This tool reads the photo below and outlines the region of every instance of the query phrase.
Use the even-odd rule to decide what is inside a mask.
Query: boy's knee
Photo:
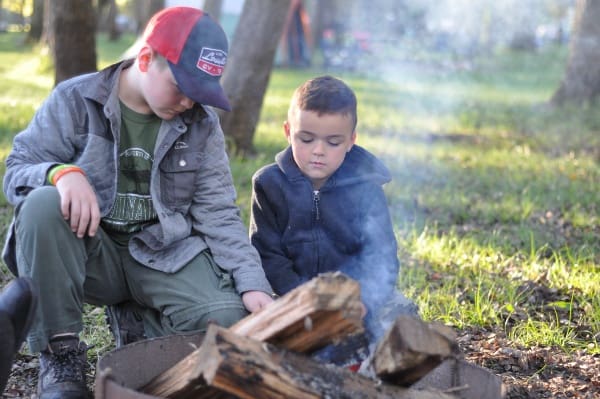
[[[54,218],[58,215],[62,220],[62,216],[60,212],[60,196],[57,189],[52,186],[44,186],[31,191],[27,196],[18,211],[18,218],[33,221],[38,224],[42,221]]]
[[[233,303],[217,306],[201,307],[183,310],[173,313],[168,316],[171,327],[175,332],[204,331],[207,329],[209,324],[213,323],[223,327],[229,327],[241,319],[248,315],[248,313],[241,303],[239,305]]]
[[[205,318],[206,322],[206,329],[210,323],[214,323],[222,327],[228,328],[249,314],[245,309],[235,307],[237,308],[229,308],[212,311],[206,314]]]

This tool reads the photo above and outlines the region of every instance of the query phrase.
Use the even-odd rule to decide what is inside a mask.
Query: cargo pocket
[[[235,286],[234,282],[233,277],[230,272],[228,272],[217,265],[212,256],[205,252],[203,254],[206,258],[217,279],[217,286],[220,291],[230,291],[235,292]]]

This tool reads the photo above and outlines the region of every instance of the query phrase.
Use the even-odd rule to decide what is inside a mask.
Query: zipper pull
[[[320,218],[319,203],[319,194],[320,196],[319,190],[314,190],[313,193],[313,201],[315,209],[315,214],[316,220],[319,220]]]

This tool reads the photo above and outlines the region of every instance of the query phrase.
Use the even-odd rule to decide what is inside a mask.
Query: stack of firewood
[[[497,391],[501,385],[497,380],[486,384],[485,392],[468,385],[468,377],[457,375],[456,366],[468,371],[464,361],[460,360],[454,332],[446,326],[426,323],[412,316],[401,316],[397,318],[368,360],[370,373],[355,373],[346,368],[320,363],[307,354],[327,345],[336,343],[363,331],[359,284],[341,273],[330,273],[321,275],[278,299],[261,311],[250,315],[227,329],[212,324],[208,329],[200,347],[172,367],[150,381],[139,391],[152,396],[168,398],[360,398],[431,398],[484,397],[501,398],[501,393],[491,397],[488,393]],[[451,384],[441,383],[442,377],[451,377]],[[447,368],[440,375],[436,376],[438,366]],[[479,374],[477,384],[484,382]]]

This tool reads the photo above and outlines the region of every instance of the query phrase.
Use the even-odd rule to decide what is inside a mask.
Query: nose
[[[189,98],[185,96],[184,95],[180,103],[186,109],[190,109],[194,105],[194,101]]]
[[[315,140],[315,144],[313,148],[313,153],[316,155],[323,155],[325,150],[325,143],[321,140]]]

